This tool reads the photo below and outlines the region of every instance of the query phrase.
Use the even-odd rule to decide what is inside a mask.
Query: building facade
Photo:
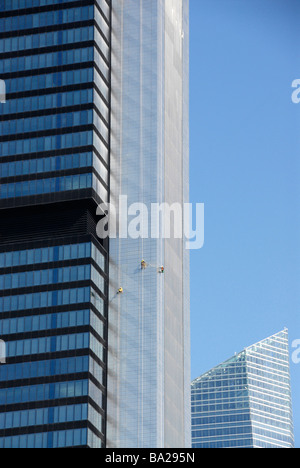
[[[163,239],[160,226],[158,238],[143,236],[139,238],[120,237],[110,240],[110,269],[108,409],[108,447],[190,447],[190,403],[189,290],[189,258],[182,239]],[[188,200],[188,54],[189,35],[188,24],[188,1],[168,0],[113,0],[112,23],[113,27],[112,90],[111,186],[111,202],[118,207],[120,196],[126,195],[128,207],[133,207],[136,202],[142,202],[151,213],[151,204],[176,203],[181,205]],[[115,292],[121,286],[125,293],[116,297]],[[146,269],[139,267],[143,258],[148,265]],[[158,274],[161,264],[165,269],[165,274]]]
[[[285,330],[250,347],[192,382],[192,445],[196,448],[294,448],[294,439],[291,395],[289,357],[288,332]]]
[[[6,347],[5,364],[0,364],[0,447],[163,447],[190,446],[189,323],[188,254],[183,247],[183,240],[143,239],[102,239],[97,235],[98,207],[101,203],[115,202],[120,195],[127,195],[128,203],[181,202],[188,201],[188,1],[162,0],[8,0],[0,1],[0,75],[6,94],[0,105],[0,337]],[[140,272],[140,260],[145,257],[148,264],[167,266],[168,275],[161,275],[153,268]],[[124,291],[122,295],[115,294],[121,285]]]
[[[0,337],[6,344],[6,363],[0,366],[0,447],[54,447],[77,446],[104,447],[106,435],[106,405],[108,252],[107,245],[96,237],[96,204],[108,200],[109,192],[111,6],[105,1],[5,1],[0,5],[0,75],[6,86],[6,104],[0,104],[0,175],[1,179],[0,194],[1,221],[0,236]]]

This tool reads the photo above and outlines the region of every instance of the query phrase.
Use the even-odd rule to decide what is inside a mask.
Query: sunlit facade
[[[294,448],[294,442],[290,380],[288,332],[285,330],[252,346],[251,346],[192,382],[192,445],[196,448]]]
[[[158,238],[119,238],[110,240],[110,276],[108,380],[108,414],[107,441],[108,447],[148,448],[163,447],[190,447],[190,353],[189,330],[189,255],[184,239],[163,239],[160,230]],[[110,194],[112,203],[118,207],[119,196],[126,195],[129,207],[142,202],[151,213],[151,204],[188,203],[189,146],[189,0],[114,0],[112,15],[112,68],[111,125],[112,129],[110,170],[111,174]],[[139,267],[143,258],[150,266],[143,270]],[[165,274],[158,274],[158,267],[165,266]],[[119,287],[123,288],[124,294],[115,296]]]

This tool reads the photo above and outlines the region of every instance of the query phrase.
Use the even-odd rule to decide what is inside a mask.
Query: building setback
[[[294,448],[294,442],[289,363],[288,331],[284,330],[248,348],[206,373],[192,382],[192,447],[197,448]]]
[[[188,202],[188,0],[6,0],[0,2],[0,78],[5,84],[6,95],[0,105],[0,338],[6,345],[6,364],[0,364],[0,447],[54,448],[59,447],[184,447],[190,445],[189,258],[182,239],[102,239],[97,236],[97,208],[100,203],[117,203],[119,195],[127,195],[129,203]],[[154,267],[141,270],[141,258]],[[166,274],[160,275],[156,267],[165,266]],[[121,286],[124,294],[115,294]]]

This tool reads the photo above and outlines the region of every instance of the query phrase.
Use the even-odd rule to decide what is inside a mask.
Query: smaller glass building
[[[289,358],[288,332],[286,329],[250,347],[206,373],[192,382],[192,448],[294,448],[294,443],[291,396]]]

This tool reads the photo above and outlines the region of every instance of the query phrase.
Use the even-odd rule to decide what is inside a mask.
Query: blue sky
[[[236,352],[287,327],[292,341],[300,338],[300,156],[300,105],[293,104],[291,98],[293,80],[300,79],[300,0],[190,0],[190,147],[191,169],[190,194],[191,202],[205,202],[205,245],[200,251],[191,251],[192,374],[194,378],[230,357]],[[296,444],[300,448],[300,365],[291,364]]]

